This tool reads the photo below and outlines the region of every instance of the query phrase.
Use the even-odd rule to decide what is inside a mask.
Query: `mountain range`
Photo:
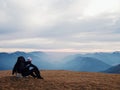
[[[41,52],[31,52],[27,53],[23,52],[16,51],[18,52],[10,53],[0,53],[0,70],[8,70],[12,69],[17,60],[18,57],[20,56],[24,56],[26,60],[28,56],[29,57],[32,57],[33,61],[32,59],[32,63],[36,64],[39,68],[44,68],[45,70],[49,62],[48,61],[46,57],[47,55],[45,53]]]
[[[62,55],[56,54],[52,53],[54,54],[49,54],[44,52],[39,51],[33,52],[27,52],[29,53],[24,52],[16,51],[18,52],[9,53],[1,52],[0,55],[0,70],[11,70],[16,62],[19,55],[20,56],[24,56],[26,60],[28,56],[29,57],[33,58],[32,59],[32,63],[36,65],[39,69],[52,70],[67,70],[78,71],[95,72],[104,71],[115,65],[116,65],[120,64],[120,52],[104,53],[105,52],[95,53],[78,54],[80,53],[76,54],[73,53],[71,54],[62,53]],[[52,55],[52,57],[50,56]]]
[[[120,52],[118,51],[114,51],[116,52],[102,52],[92,53],[88,53],[81,56],[86,57],[92,57],[100,60],[110,65],[114,65],[112,66],[119,64],[120,64]]]
[[[67,70],[80,71],[86,71],[89,72],[87,71],[92,72],[96,72],[104,70],[110,68],[108,67],[112,67],[110,65],[103,62],[95,58],[87,57],[82,57],[78,56],[66,62],[63,67],[65,67],[63,68]]]

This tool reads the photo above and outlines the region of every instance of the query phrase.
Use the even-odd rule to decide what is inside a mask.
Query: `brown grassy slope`
[[[43,70],[45,71],[41,71],[41,74],[44,78],[44,80],[38,79],[33,79],[32,77],[22,78],[16,78],[15,76],[11,76],[11,71],[0,71],[0,90],[120,90],[120,75],[115,74],[111,74],[93,73],[81,72],[63,71],[47,71]]]

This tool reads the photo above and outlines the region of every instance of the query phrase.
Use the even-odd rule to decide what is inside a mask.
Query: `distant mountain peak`
[[[17,53],[15,54],[20,53],[26,53],[22,51],[17,51],[12,53]]]

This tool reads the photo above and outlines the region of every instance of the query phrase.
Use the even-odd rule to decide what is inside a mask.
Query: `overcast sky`
[[[120,0],[0,0],[0,51],[5,51],[9,52],[14,51],[29,51],[38,50],[42,51],[73,52],[96,52],[103,51],[101,52],[108,51],[119,51],[120,49]]]

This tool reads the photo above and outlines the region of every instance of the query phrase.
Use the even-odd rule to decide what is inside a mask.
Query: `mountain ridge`
[[[16,61],[18,56],[24,56],[26,60],[28,56],[29,57],[32,57],[32,63],[36,65],[39,69],[48,70],[65,70],[82,71],[94,72],[105,71],[102,69],[105,65],[106,68],[104,68],[105,70],[111,67],[108,67],[113,65],[111,64],[105,63],[111,61],[113,62],[113,61],[117,64],[119,64],[120,62],[119,58],[120,56],[120,52],[117,51],[117,52],[106,53],[102,52],[97,53],[93,53],[79,54],[80,53],[75,54],[71,53],[66,55],[63,54],[65,53],[63,53],[59,56],[57,56],[55,55],[59,55],[59,53],[56,54],[52,53],[53,54],[49,54],[45,52],[38,51],[30,52],[24,52],[18,51],[11,53],[1,52],[0,55],[0,70],[11,70],[13,67]],[[62,58],[58,61],[57,60],[58,57],[58,60],[61,55],[66,57]],[[110,60],[108,59],[111,57],[113,56],[114,57]],[[53,57],[49,56],[52,55]],[[54,59],[54,54],[55,56],[55,57]]]
[[[78,56],[72,60],[67,62],[66,64],[68,64],[64,67],[67,69],[75,71],[83,71],[94,72],[98,72],[106,69],[110,67],[111,66],[95,58],[89,57],[84,57]]]

